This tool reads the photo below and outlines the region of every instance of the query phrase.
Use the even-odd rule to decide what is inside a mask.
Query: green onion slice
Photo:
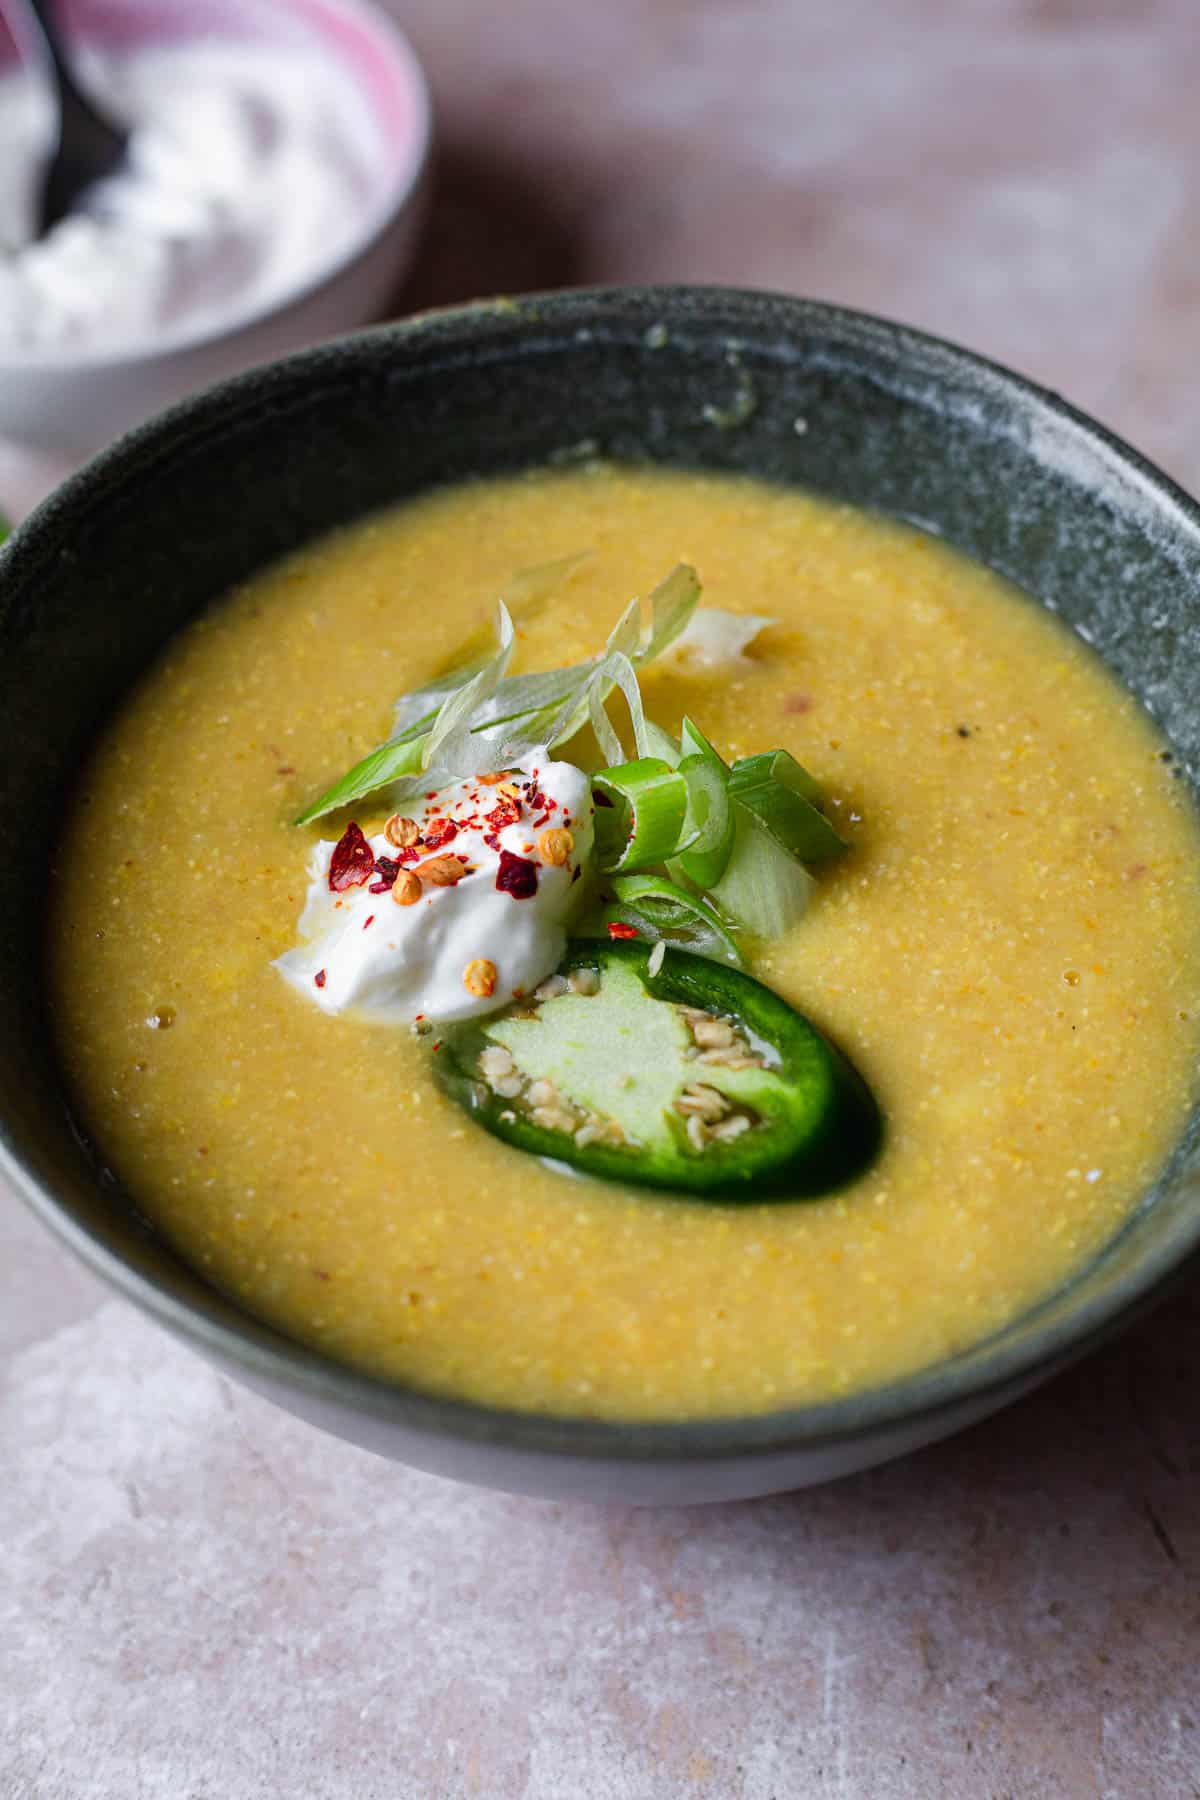
[[[683,836],[688,800],[688,786],[685,777],[659,758],[646,757],[610,769],[593,778],[593,789],[598,798],[595,818],[597,851],[602,871],[613,873],[662,864],[678,852]]]
[[[581,929],[583,935],[604,936],[611,924],[631,927],[650,944],[661,942],[740,967],[744,964],[736,942],[714,907],[702,898],[689,894],[668,879],[647,875],[618,875],[605,882],[605,902],[588,917]]]
[[[512,621],[504,601],[499,602],[495,645],[396,702],[392,737],[353,767],[294,821],[302,826],[393,783],[415,778],[390,797],[397,804],[421,789],[415,775],[435,769],[446,781],[516,761],[535,750],[559,748],[589,722],[593,725],[606,761],[621,763],[626,754],[604,708],[612,689],[620,687],[629,707],[637,750],[645,756],[653,745],[643,712],[637,671],[668,649],[685,630],[699,603],[700,585],[694,569],[681,563],[650,593],[645,624],[641,600],[631,600],[611,632],[603,652],[569,668],[513,677],[506,673],[513,646]],[[574,556],[527,571],[506,590],[521,611],[542,603],[552,586],[581,559]]]
[[[643,754],[657,757],[664,761],[672,768],[677,768],[682,758],[683,751],[679,742],[666,731],[647,718],[644,724],[644,743]]]
[[[679,563],[649,595],[650,622],[649,631],[632,659],[640,666],[658,657],[682,635],[692,618],[698,605],[701,589],[696,571],[689,564]]]
[[[422,767],[427,731],[418,726],[371,752],[343,776],[314,803],[292,822],[296,825],[305,825],[336,809],[350,805],[368,795],[418,773]]]
[[[746,807],[734,806],[735,831],[733,849],[724,875],[711,891],[711,899],[737,923],[764,939],[780,937],[805,914],[816,882],[803,865],[787,852]]]
[[[688,808],[683,836],[691,841],[678,857],[680,873],[699,889],[711,889],[724,874],[734,843],[734,815],[728,787],[730,772],[727,765],[690,719],[684,718],[681,734],[683,758],[678,768],[688,784]]]
[[[729,777],[729,796],[752,814],[756,820],[789,855],[803,863],[819,861],[843,853],[848,847],[816,804],[821,792],[813,777],[785,750],[776,750],[736,760]]]

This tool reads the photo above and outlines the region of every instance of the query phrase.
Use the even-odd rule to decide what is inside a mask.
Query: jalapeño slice
[[[861,1075],[814,1025],[761,983],[737,970],[671,947],[578,942],[530,1001],[448,1032],[436,1065],[442,1084],[486,1129],[518,1148],[601,1178],[712,1200],[754,1202],[812,1197],[843,1185],[865,1169],[879,1147],[880,1113]]]

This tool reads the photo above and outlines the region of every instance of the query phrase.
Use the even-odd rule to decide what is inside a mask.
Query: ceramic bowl
[[[244,1314],[155,1238],[74,1131],[55,1058],[41,980],[39,888],[64,789],[102,719],[172,633],[216,595],[315,534],[434,485],[585,454],[756,474],[916,521],[1022,586],[1084,635],[1157,718],[1188,781],[1200,765],[1200,510],[1136,454],[1053,396],[961,350],[877,319],[788,298],[714,289],[576,292],[458,310],[321,347],[218,387],[154,421],[103,455],[44,504],[0,554],[0,748],[7,776],[0,795],[0,1103],[4,1171],[48,1224],[121,1292],[225,1370],[297,1414],[374,1450],[435,1472],[516,1491],[640,1502],[710,1501],[759,1494],[827,1479],[898,1454],[979,1418],[1076,1359],[1144,1305],[1190,1262],[1200,1240],[1200,1114],[1120,1235],[1066,1287],[983,1344],[907,1379],[830,1404],[750,1418],[636,1426],[514,1414],[430,1398],[338,1366]]]
[[[200,9],[177,0],[72,0],[63,11],[71,42],[78,48],[133,49],[194,38],[306,51],[339,66],[376,122],[381,151],[371,193],[348,246],[331,256],[314,244],[308,270],[279,298],[229,311],[218,324],[169,328],[131,349],[59,348],[0,353],[0,433],[36,450],[86,456],[162,408],[215,381],[382,316],[413,253],[423,216],[432,116],[426,84],[416,56],[395,23],[364,0],[207,0]],[[0,20],[0,73],[33,52],[7,36]]]

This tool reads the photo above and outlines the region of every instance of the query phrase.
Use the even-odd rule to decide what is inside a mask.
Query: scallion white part
[[[711,897],[721,910],[758,936],[769,938],[781,937],[804,916],[816,884],[804,866],[788,853],[752,814],[740,806],[735,806],[734,842],[728,865],[720,881],[711,890]]]
[[[645,624],[640,600],[630,601],[613,629],[604,652],[569,668],[513,677],[506,674],[514,639],[512,619],[504,600],[498,604],[494,649],[398,700],[392,737],[353,767],[295,820],[304,825],[403,779],[439,768],[457,777],[518,760],[543,747],[558,749],[586,724],[593,724],[605,758],[619,764],[626,754],[604,708],[615,687],[625,694],[638,753],[647,754],[651,743],[636,672],[663,653],[684,632],[699,603],[700,585],[695,570],[681,563],[649,594]],[[516,597],[518,606],[527,606],[581,558],[575,556],[525,572],[527,590]],[[408,790],[402,789],[391,797],[398,802]]]

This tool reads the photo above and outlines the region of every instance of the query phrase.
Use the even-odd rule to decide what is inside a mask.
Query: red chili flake
[[[636,928],[626,923],[620,922],[610,922],[606,927],[611,940],[625,940],[637,938],[640,934]]]
[[[494,833],[484,833],[484,842],[490,849],[495,850],[499,848],[499,843],[498,836]]]
[[[439,817],[428,822],[423,829],[422,838],[427,849],[437,849],[452,841],[457,835],[458,827],[453,821]]]
[[[526,858],[518,856],[507,850],[501,850],[495,885],[499,891],[506,892],[515,899],[525,899],[536,895],[538,881],[537,864]]]
[[[362,885],[368,881],[375,869],[375,858],[368,842],[357,823],[351,822],[332,852],[328,876],[329,891],[338,892]]]
[[[813,699],[807,694],[797,693],[787,697],[784,702],[783,712],[790,715],[800,715],[808,713],[814,705]]]
[[[372,894],[378,894],[389,891],[394,884],[400,869],[400,862],[387,856],[381,856],[376,859],[374,874],[378,878],[369,885],[368,892]]]
[[[546,798],[540,791],[535,784],[531,784],[526,791],[526,801],[532,810],[542,810],[546,805]]]
[[[364,922],[363,930],[365,931],[368,928],[374,923],[375,915],[369,915]]]
[[[534,829],[540,829],[547,824],[550,816],[549,809],[533,821]]]
[[[486,817],[486,822],[493,831],[497,832],[520,821],[521,817],[521,809],[519,803],[507,800],[501,800]]]
[[[316,973],[314,980],[315,985],[319,988],[324,988],[326,984],[326,971],[323,969]]]

